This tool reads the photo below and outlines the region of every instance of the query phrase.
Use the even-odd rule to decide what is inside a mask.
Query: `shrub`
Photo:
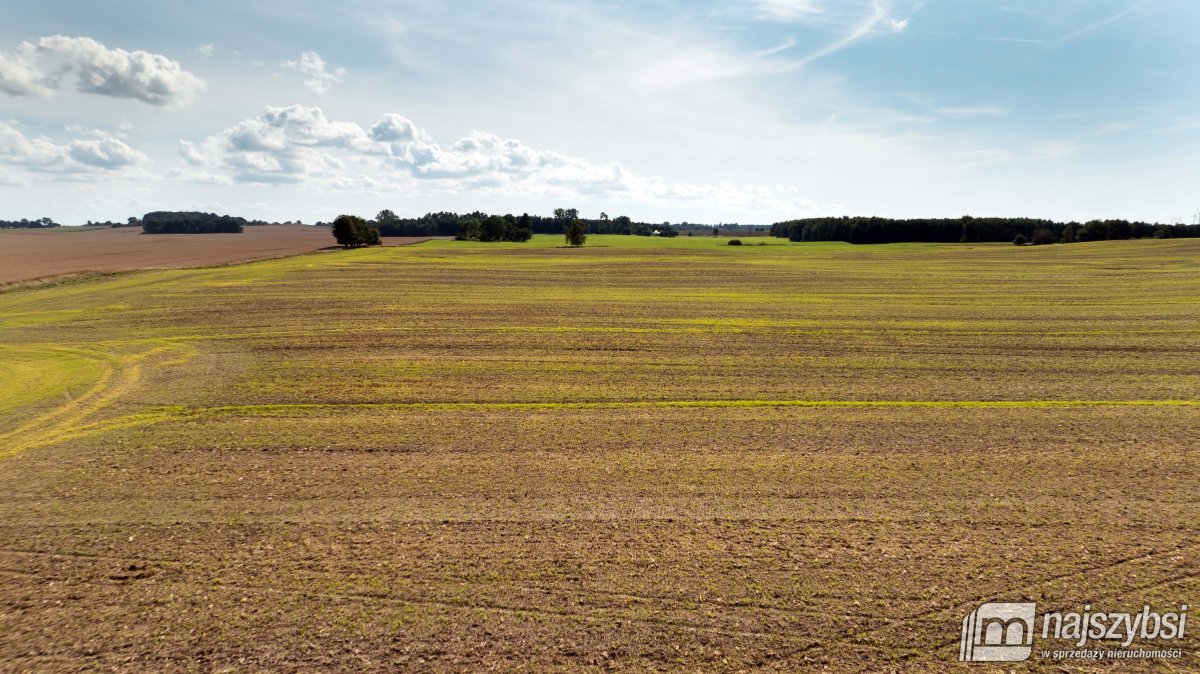
[[[1012,243],[1015,245],[1022,246],[1027,244],[1028,242],[1027,238],[1023,234],[1019,234],[1013,239]]]
[[[732,239],[728,241],[726,245],[731,246],[739,246],[743,245],[741,240],[739,239]]]

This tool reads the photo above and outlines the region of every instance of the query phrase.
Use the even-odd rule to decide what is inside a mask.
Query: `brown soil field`
[[[563,249],[560,236],[513,245],[439,241],[397,248],[349,250],[202,269],[149,271],[0,293],[0,510],[0,671],[234,672],[395,671],[434,672],[1200,672],[1194,623],[1182,641],[1135,641],[1132,649],[1179,648],[1175,659],[1099,662],[1036,656],[1018,664],[959,663],[962,619],[985,602],[1036,602],[1039,611],[1168,611],[1200,597],[1200,240],[1104,242],[1046,246],[785,244],[727,248],[720,242],[595,236],[581,249]],[[1037,649],[1071,648],[1071,641],[1038,639]]]
[[[92,229],[59,228],[36,230],[0,230],[0,285],[71,274],[124,271],[135,269],[170,269],[194,267],[282,256],[318,250],[334,245],[329,229],[298,225],[247,226],[241,234],[173,234],[143,235],[139,227]],[[429,239],[409,237],[384,238],[384,245],[403,245]]]

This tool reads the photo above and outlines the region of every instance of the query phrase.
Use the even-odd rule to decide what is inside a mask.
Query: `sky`
[[[64,0],[0,5],[0,219],[51,217],[64,224],[123,219],[154,210],[202,210],[276,221],[328,221],[342,212],[370,216],[386,207],[405,217],[440,210],[549,214],[556,207],[577,208],[584,217],[627,215],[639,221],[764,223],[824,215],[874,215],[894,217],[1023,216],[1083,221],[1100,217],[1194,223],[1200,202],[1200,3],[1193,0],[850,0],[373,2]]]

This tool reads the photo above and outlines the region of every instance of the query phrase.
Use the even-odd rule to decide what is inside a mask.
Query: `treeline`
[[[210,213],[158,211],[145,214],[142,218],[143,233],[149,234],[192,233],[241,233],[247,222],[244,218]]]
[[[1095,220],[1084,223],[1025,218],[978,218],[967,216],[956,219],[899,219],[844,216],[800,219],[775,223],[771,226],[770,235],[796,241],[841,241],[859,244],[914,242],[1005,242],[1041,244],[1140,238],[1180,238],[1200,236],[1200,226],[1178,224],[1170,225],[1122,220]]]
[[[531,215],[527,213],[517,216],[511,214],[494,215],[478,211],[462,214],[451,212],[431,212],[415,218],[403,218],[388,210],[383,210],[369,224],[377,228],[384,237],[448,236],[481,241],[524,241],[530,237],[524,234],[565,234],[575,221],[579,222],[587,234],[618,234],[674,237],[679,233],[667,223],[655,224],[635,222],[625,215],[610,219],[604,212],[596,219],[580,218],[577,209],[559,208],[550,216]],[[331,223],[316,222],[317,226],[331,227]]]
[[[60,227],[60,224],[47,217],[34,220],[25,219],[9,221],[0,220],[0,228],[11,228],[15,229],[22,228],[27,228],[31,229]]]

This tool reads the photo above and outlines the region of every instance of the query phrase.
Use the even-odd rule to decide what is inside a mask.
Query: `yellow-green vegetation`
[[[1194,602],[1200,587],[1200,445],[1200,240],[1120,241],[1052,246],[798,243],[752,238],[733,248],[723,238],[589,236],[584,248],[566,248],[561,236],[537,236],[528,243],[427,242],[416,246],[335,251],[219,268],[142,272],[0,294],[0,669],[414,670],[955,671],[960,621],[982,601],[1035,601],[1048,608],[1130,611]],[[1200,665],[1193,639],[1181,659],[1135,666],[1192,672]]]

